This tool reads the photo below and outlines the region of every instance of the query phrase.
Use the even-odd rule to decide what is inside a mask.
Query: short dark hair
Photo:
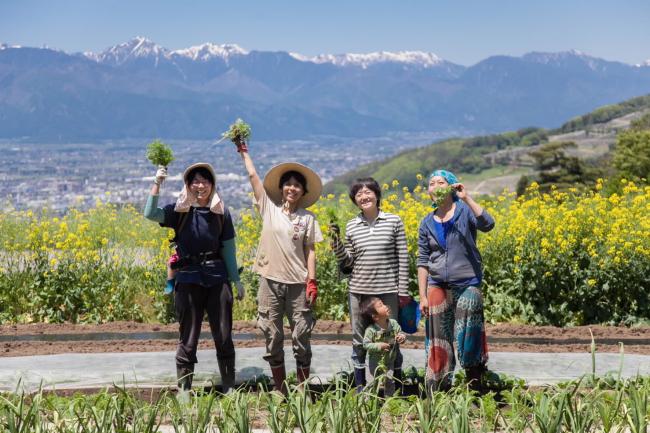
[[[360,311],[361,315],[365,322],[369,324],[374,322],[373,315],[376,315],[377,313],[375,305],[381,299],[375,296],[368,298],[363,301],[360,306]]]
[[[196,167],[189,172],[186,177],[185,180],[186,183],[189,184],[193,181],[197,174],[206,179],[213,185],[215,185],[215,180],[211,172],[205,167]]]
[[[282,189],[285,183],[289,181],[292,177],[299,183],[300,183],[303,189],[303,194],[307,194],[308,190],[307,189],[307,184],[305,176],[299,172],[294,170],[290,170],[282,174],[279,181],[279,189]]]
[[[374,178],[370,177],[364,178],[357,178],[354,182],[350,187],[349,196],[353,204],[357,205],[355,198],[356,195],[364,186],[374,192],[377,198],[377,207],[381,206],[380,205],[381,199],[381,189],[378,183]]]

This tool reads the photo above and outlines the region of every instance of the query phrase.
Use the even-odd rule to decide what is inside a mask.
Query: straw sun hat
[[[301,173],[305,178],[307,183],[306,188],[308,192],[302,196],[297,205],[302,208],[307,208],[317,202],[320,197],[322,190],[322,182],[319,176],[310,168],[302,164],[294,162],[285,162],[272,167],[266,174],[264,178],[263,185],[267,194],[271,200],[277,203],[282,203],[282,191],[278,184],[283,174],[289,171],[295,171]]]
[[[203,162],[198,162],[200,163],[195,163],[186,168],[183,174],[183,179],[185,184],[189,183],[188,175],[189,175],[191,171],[197,168],[203,168],[207,169],[210,174],[211,172],[211,174],[213,178],[213,181],[216,185],[216,174],[211,164]]]

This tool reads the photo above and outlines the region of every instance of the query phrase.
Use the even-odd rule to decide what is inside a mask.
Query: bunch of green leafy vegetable
[[[244,142],[248,140],[251,134],[251,127],[240,118],[238,118],[230,127],[228,131],[222,133],[222,137],[229,139],[235,144]]]
[[[153,165],[158,166],[162,166],[167,167],[175,159],[173,155],[172,149],[166,144],[159,140],[155,140],[147,146],[147,150],[146,157]]]
[[[436,207],[440,206],[444,201],[447,196],[448,196],[455,190],[453,186],[450,186],[452,185],[443,188],[435,189],[432,193],[432,199]]]

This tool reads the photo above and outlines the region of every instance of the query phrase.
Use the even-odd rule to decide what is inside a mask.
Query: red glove
[[[318,294],[317,281],[316,279],[310,279],[307,281],[306,290],[306,294],[307,300],[310,304],[314,304],[316,300]]]
[[[247,144],[245,143],[246,142],[242,140],[235,143],[237,148],[237,152],[240,153],[244,152],[247,153],[248,151]]]

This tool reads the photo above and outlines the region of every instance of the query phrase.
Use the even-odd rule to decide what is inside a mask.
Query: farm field
[[[437,393],[429,400],[414,396],[383,399],[373,388],[361,394],[351,393],[347,381],[337,382],[316,396],[297,387],[285,402],[277,394],[257,391],[254,387],[227,396],[201,392],[183,397],[169,391],[113,388],[85,395],[70,391],[63,393],[0,393],[0,423],[8,432],[45,431],[130,431],[135,432],[250,431],[254,428],[269,431],[418,432],[648,431],[650,385],[647,377],[616,378],[616,374],[600,377],[590,374],[553,385],[531,388],[515,377],[505,377],[498,392],[480,396],[469,394],[461,379],[451,393]],[[478,236],[485,269],[484,295],[489,349],[496,359],[517,352],[550,353],[558,358],[597,352],[617,357],[622,348],[628,359],[643,360],[650,354],[650,312],[647,300],[650,259],[649,219],[650,189],[624,180],[609,194],[607,181],[600,180],[590,189],[541,193],[534,183],[522,198],[507,194],[482,201],[498,223],[493,231]],[[0,214],[0,244],[2,261],[0,291],[0,364],[14,362],[24,355],[109,354],[129,352],[172,352],[177,344],[169,298],[163,294],[164,264],[169,252],[169,233],[144,219],[138,209],[100,202],[88,211],[71,210],[65,217],[8,210]],[[322,288],[315,314],[320,318],[314,333],[313,343],[350,346],[343,278],[326,241],[318,246],[318,278]],[[264,344],[254,322],[256,277],[249,271],[259,232],[259,220],[252,211],[243,213],[237,225],[239,262],[244,266],[243,281],[249,290],[246,300],[235,304],[235,334],[238,351],[254,350]],[[384,186],[383,210],[399,214],[405,224],[413,274],[418,222],[431,210],[422,186],[409,190],[393,182]],[[345,222],[356,213],[346,196],[325,196],[313,209],[324,232],[328,221]],[[423,337],[421,329],[404,347],[421,353]],[[210,338],[202,338],[200,348],[215,353]],[[590,329],[596,344],[592,349]]]
[[[450,392],[437,392],[426,399],[417,393],[418,378],[408,379],[405,387],[410,393],[385,398],[375,384],[358,393],[350,388],[348,376],[342,374],[334,377],[331,383],[308,387],[291,384],[286,399],[271,390],[268,382],[249,382],[233,393],[222,395],[217,390],[198,387],[190,393],[177,393],[174,389],[140,387],[127,389],[118,385],[82,391],[71,389],[56,392],[40,390],[32,393],[0,393],[0,422],[7,432],[45,431],[132,432],[283,432],[472,432],[575,432],[618,431],[647,432],[649,381],[645,377],[616,378],[616,374],[602,377],[589,374],[554,385],[529,387],[516,378],[506,377],[492,384],[489,392],[484,395],[469,392],[460,376]]]
[[[176,338],[177,324],[149,324],[133,322],[114,322],[103,324],[25,324],[0,326],[0,357],[7,357],[69,353],[146,352],[168,351],[175,350],[177,342]],[[650,355],[650,327],[585,326],[567,327],[536,326],[520,324],[487,324],[489,351],[494,352],[584,353],[590,351],[591,338],[589,330],[593,333],[598,352],[619,353],[619,343],[623,343],[625,353]],[[312,344],[319,345],[323,344],[350,345],[351,334],[349,322],[321,320],[316,325]],[[235,347],[257,347],[265,345],[263,337],[253,321],[236,321],[234,327]],[[423,349],[424,332],[421,325],[419,331],[404,344],[404,348]],[[199,349],[213,349],[213,344],[209,335],[209,327],[204,323]],[[285,335],[291,331],[285,325]]]
[[[650,306],[647,301],[650,256],[650,187],[623,179],[600,179],[592,186],[542,192],[534,182],[520,198],[510,193],[482,199],[482,204],[498,221],[495,230],[478,236],[485,270],[483,289],[489,349],[498,376],[487,395],[480,396],[468,392],[461,373],[451,393],[435,393],[430,400],[422,399],[418,364],[424,361],[422,328],[403,345],[413,373],[409,395],[384,399],[375,387],[360,394],[350,392],[348,376],[334,372],[333,381],[317,389],[294,388],[286,401],[260,387],[255,383],[244,382],[247,388],[226,396],[197,389],[192,395],[175,395],[173,371],[162,389],[97,388],[77,394],[78,384],[64,392],[0,393],[0,423],[8,431],[166,431],[250,431],[254,428],[286,432],[296,428],[303,432],[456,431],[532,432],[541,431],[648,431],[650,385],[645,373],[650,352]],[[154,360],[171,368],[166,352],[173,352],[178,341],[171,302],[162,290],[171,233],[144,219],[138,208],[111,203],[109,194],[88,210],[72,209],[64,215],[6,209],[0,215],[0,363],[11,376],[25,367],[27,358],[46,369],[62,355],[81,363],[74,370],[102,374],[116,363],[102,363],[104,359],[145,359],[145,369],[153,369]],[[320,292],[315,314],[319,318],[312,339],[322,363],[347,359],[351,339],[347,315],[347,284],[326,241],[317,246]],[[260,230],[260,220],[252,209],[240,213],[237,223],[238,260],[244,268],[242,276],[249,295],[234,306],[234,338],[243,362],[259,364],[264,340],[255,325],[257,277],[250,270]],[[421,174],[414,189],[401,186],[397,180],[383,186],[382,209],[399,215],[405,223],[410,258],[411,294],[415,294],[415,261],[419,221],[431,210]],[[326,195],[312,208],[325,234],[329,221],[343,224],[358,212],[345,195]],[[570,372],[542,387],[526,385],[527,373]],[[199,348],[214,356],[213,347],[206,325]],[[499,373],[504,358],[521,368]],[[607,359],[607,373],[601,378],[602,365],[595,360]],[[91,358],[103,365],[95,370],[86,366]],[[72,364],[64,363],[66,375]]]

